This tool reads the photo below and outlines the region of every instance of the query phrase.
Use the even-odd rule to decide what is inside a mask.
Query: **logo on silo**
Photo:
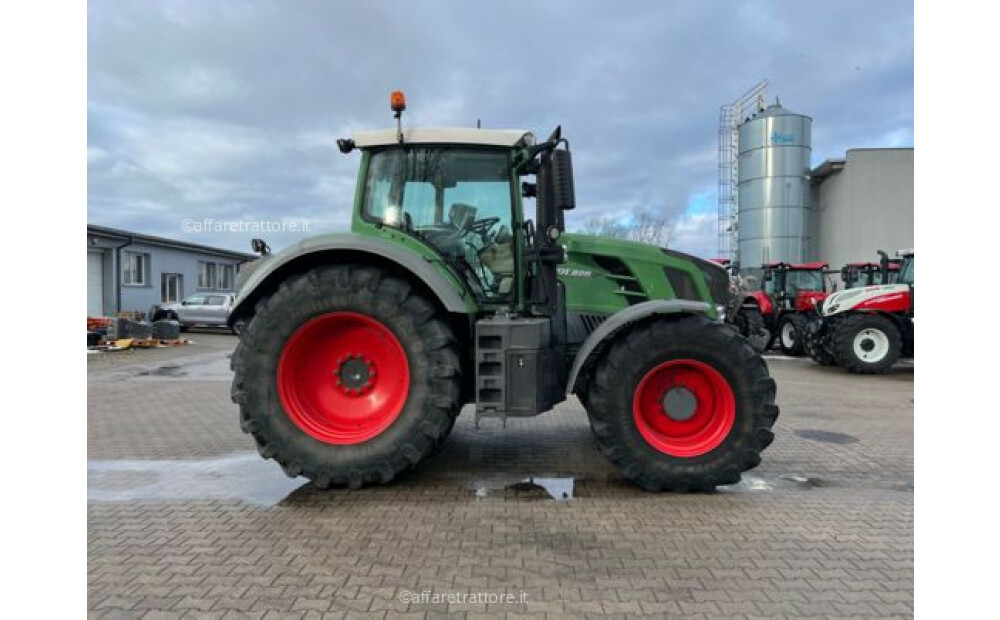
[[[771,135],[771,144],[790,144],[794,143],[795,139],[793,134],[784,134],[774,131]]]

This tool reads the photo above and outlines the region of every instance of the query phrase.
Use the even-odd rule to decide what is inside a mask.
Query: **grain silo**
[[[738,131],[738,171],[737,220],[739,259],[741,265],[751,269],[767,262],[805,262],[811,258],[813,219],[810,203],[809,178],[811,159],[811,118],[785,109],[777,101],[741,124]]]

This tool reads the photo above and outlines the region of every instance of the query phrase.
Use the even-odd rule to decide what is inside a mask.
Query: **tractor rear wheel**
[[[798,357],[803,355],[804,350],[803,343],[805,328],[805,321],[799,314],[791,313],[781,317],[778,326],[778,339],[780,348],[786,355]]]
[[[240,408],[241,428],[253,436],[263,457],[275,459],[290,477],[303,475],[322,488],[342,484],[355,488],[370,483],[387,483],[402,471],[418,464],[444,439],[460,409],[461,367],[457,341],[438,308],[401,279],[378,268],[358,265],[322,266],[289,278],[269,297],[262,301],[243,332],[231,362],[235,374],[231,396]]]
[[[901,349],[901,336],[898,329],[888,318],[875,314],[859,313],[845,319],[838,324],[833,336],[833,348],[838,364],[852,372],[860,374],[877,374],[885,372],[898,360]]]
[[[660,318],[638,324],[619,335],[595,368],[585,400],[592,429],[605,456],[628,477],[647,490],[708,491],[719,485],[738,483],[742,473],[759,465],[761,452],[773,441],[772,427],[779,413],[775,401],[776,387],[762,358],[733,327],[720,325],[703,317],[688,316],[679,318]]]

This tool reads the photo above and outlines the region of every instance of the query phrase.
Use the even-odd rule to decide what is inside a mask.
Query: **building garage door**
[[[103,279],[104,272],[103,265],[103,253],[97,252],[87,252],[87,312],[88,316],[103,316],[104,312],[103,301],[104,284]]]

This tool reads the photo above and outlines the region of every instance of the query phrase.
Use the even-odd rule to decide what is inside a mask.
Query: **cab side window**
[[[370,154],[363,205],[363,215],[387,226],[407,231],[435,248],[456,268],[472,278],[485,297],[493,299],[507,298],[515,292],[515,246],[512,232],[513,202],[509,156],[505,151],[444,146],[425,147],[415,146],[404,149],[391,148]]]

